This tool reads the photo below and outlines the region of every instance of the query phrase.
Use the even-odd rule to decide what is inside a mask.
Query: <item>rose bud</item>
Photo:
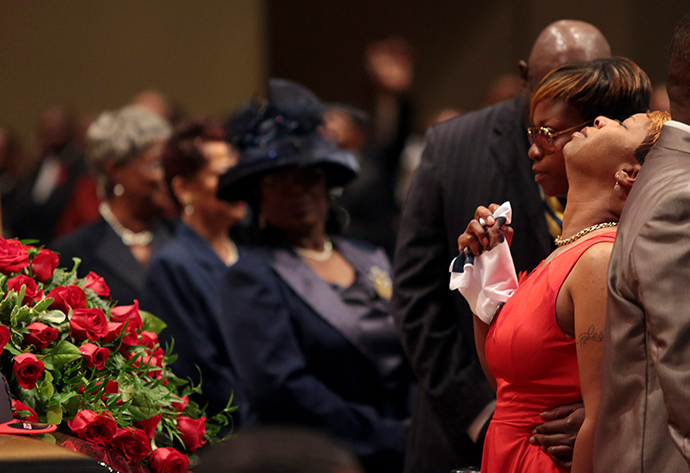
[[[149,461],[149,465],[155,473],[186,473],[189,466],[189,458],[183,454],[171,447],[164,447],[162,448],[158,448],[152,452]]]
[[[180,433],[180,437],[188,452],[194,452],[206,442],[204,438],[206,431],[205,422],[207,417],[202,417],[199,419],[195,419],[185,416],[178,416],[177,421],[177,426]]]
[[[108,348],[100,347],[92,343],[88,343],[79,347],[79,351],[81,352],[88,367],[94,367],[99,370],[102,370],[105,366],[107,360],[110,355],[110,352]]]
[[[28,325],[29,333],[24,335],[24,338],[27,343],[35,346],[38,350],[42,350],[46,348],[48,344],[56,339],[59,333],[58,329],[49,326],[40,322],[35,322]]]
[[[139,344],[143,345],[151,349],[153,349],[158,342],[158,336],[156,333],[148,331],[142,331],[139,341]]]
[[[131,461],[140,461],[145,459],[151,451],[151,445],[147,434],[142,430],[129,427],[130,428],[119,428],[116,432],[112,440],[113,447],[122,452],[127,459]]]
[[[153,439],[156,430],[163,417],[159,414],[152,417],[141,421],[137,421],[133,422],[135,426],[145,431],[149,438],[149,439]]]
[[[24,246],[19,241],[15,240],[0,238],[0,272],[4,274],[19,272],[29,264],[29,259],[28,252]]]
[[[50,250],[44,248],[40,250],[38,254],[33,258],[30,264],[31,271],[35,278],[40,282],[45,282],[49,280],[58,265],[59,259],[57,255]]]
[[[106,283],[104,279],[92,271],[87,274],[85,278],[84,288],[93,290],[95,294],[101,297],[109,297],[110,293],[110,290]]]
[[[0,353],[2,353],[6,344],[9,342],[11,335],[9,328],[4,325],[0,324]]]
[[[142,329],[143,323],[139,311],[139,307],[138,300],[134,299],[134,304],[126,306],[120,306],[112,308],[110,312],[110,321],[121,323],[127,322],[127,327],[129,330]]]
[[[41,375],[44,369],[44,363],[37,358],[34,354],[24,353],[15,357],[13,367],[18,384],[25,389],[31,389],[35,388],[37,380]]]
[[[108,335],[108,323],[104,313],[101,309],[95,308],[82,308],[80,309],[74,309],[70,321],[70,325],[72,336],[77,340],[83,340],[88,339],[92,341],[96,341],[101,337]]]
[[[86,308],[86,296],[83,289],[76,285],[69,285],[67,286],[60,286],[55,288],[48,293],[47,297],[55,300],[51,305],[50,309],[63,311],[67,315],[70,309]]]
[[[13,400],[12,402],[13,416],[15,419],[19,419],[31,422],[39,422],[38,416],[34,410],[22,402],[17,400]],[[25,412],[22,416],[21,412]]]
[[[180,413],[184,411],[188,405],[189,403],[189,397],[187,396],[183,396],[181,397],[177,397],[181,400],[178,402],[172,402],[172,405],[176,412]]]
[[[36,281],[31,277],[24,275],[18,275],[8,280],[7,282],[8,292],[11,288],[17,293],[21,292],[22,286],[26,286],[23,303],[29,305],[33,305],[33,302],[43,298],[43,289],[39,290]]]

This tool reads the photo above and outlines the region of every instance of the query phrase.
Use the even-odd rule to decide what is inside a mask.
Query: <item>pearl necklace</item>
[[[556,246],[560,247],[566,245],[575,241],[587,234],[600,229],[619,225],[618,222],[606,222],[591,226],[581,230],[575,234],[562,240],[561,235],[555,238],[554,242]]]
[[[231,240],[224,242],[228,252],[228,255],[224,262],[227,266],[231,266],[237,261],[239,256],[238,251],[236,244]]]
[[[321,262],[327,261],[331,258],[333,251],[333,246],[331,240],[326,240],[323,246],[323,250],[314,250],[297,246],[293,246],[294,251],[299,255],[306,258]]]
[[[129,229],[124,227],[117,219],[113,213],[110,206],[107,202],[102,202],[99,206],[99,211],[101,215],[106,221],[117,235],[121,238],[122,242],[127,246],[147,246],[152,242],[153,236],[152,232],[147,230],[140,232],[134,232]]]

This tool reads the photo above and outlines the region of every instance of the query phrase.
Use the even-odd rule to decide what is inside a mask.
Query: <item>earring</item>
[[[614,186],[614,190],[616,191],[620,191],[621,187],[618,181],[617,180]]]
[[[185,199],[184,206],[184,211],[185,215],[189,216],[193,215],[194,211],[194,208],[192,204],[192,198],[187,198],[189,199]]]
[[[120,182],[113,187],[113,194],[116,196],[121,196],[123,195],[125,190],[123,185]]]

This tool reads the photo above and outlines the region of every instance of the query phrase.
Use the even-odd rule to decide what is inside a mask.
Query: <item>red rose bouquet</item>
[[[8,379],[12,393],[14,415],[18,418],[66,426],[75,435],[94,444],[116,449],[128,460],[141,462],[156,472],[186,472],[190,462],[189,455],[207,442],[216,443],[221,428],[230,424],[230,413],[236,409],[230,406],[207,421],[205,413],[188,397],[201,389],[175,376],[167,366],[175,360],[170,347],[160,347],[157,334],[166,326],[160,319],[139,309],[138,302],[128,306],[117,306],[110,299],[106,280],[93,273],[82,279],[76,276],[77,263],[71,271],[58,267],[58,257],[51,251],[0,238],[0,370]]]

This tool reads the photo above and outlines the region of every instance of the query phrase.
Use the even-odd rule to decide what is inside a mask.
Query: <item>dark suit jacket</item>
[[[595,472],[647,473],[658,472],[690,472],[690,292],[687,287],[690,280],[690,133],[666,124],[654,149],[650,152],[630,194],[621,217],[609,267],[609,293],[602,365],[602,395],[596,433],[594,462]]]
[[[184,223],[180,223],[173,238],[152,260],[147,276],[140,307],[161,318],[168,326],[160,335],[161,344],[174,340],[174,353],[179,357],[172,367],[176,375],[199,382],[199,372],[203,381],[202,394],[195,400],[201,405],[209,403],[208,413],[212,415],[223,409],[232,394],[233,404],[239,408],[233,418],[235,427],[244,426],[252,422],[248,404],[241,391],[230,360],[229,352],[222,339],[218,320],[221,314],[219,291],[221,279],[227,268],[206,241]]]
[[[475,351],[472,313],[460,294],[449,290],[449,263],[457,253],[457,239],[474,215],[477,206],[508,201],[512,203],[514,235],[511,250],[518,271],[529,271],[551,252],[552,243],[546,227],[541,198],[531,170],[531,162],[527,156],[528,142],[522,112],[524,98],[520,97],[438,124],[428,132],[422,161],[411,185],[403,211],[395,258],[394,313],[404,346],[420,385],[410,433],[406,463],[406,472],[444,473],[451,469],[478,463],[482,445],[474,445],[466,434],[468,427],[488,403],[494,399],[494,393],[484,376]]]
[[[262,423],[285,423],[316,427],[331,433],[351,448],[371,472],[401,472],[405,440],[402,420],[408,416],[407,400],[411,376],[396,336],[392,318],[371,332],[367,321],[356,318],[337,292],[288,247],[263,247],[244,251],[239,261],[228,270],[224,279],[221,294],[223,306],[222,331],[243,388]],[[368,281],[373,269],[389,270],[388,260],[382,251],[341,239],[334,239],[334,244],[347,261]],[[383,346],[393,346],[396,354],[378,350]],[[379,298],[377,302],[387,306],[387,301]],[[366,282],[374,290],[373,282]]]
[[[132,304],[134,299],[140,299],[146,276],[146,268],[139,263],[106,221],[102,217],[99,220],[49,245],[51,249],[59,253],[61,264],[71,269],[71,259],[78,256],[81,260],[78,270],[78,277],[84,277],[91,271],[104,278],[111,291],[110,297],[122,305]],[[174,225],[168,220],[159,220],[153,229],[152,255],[156,254],[171,237]]]

